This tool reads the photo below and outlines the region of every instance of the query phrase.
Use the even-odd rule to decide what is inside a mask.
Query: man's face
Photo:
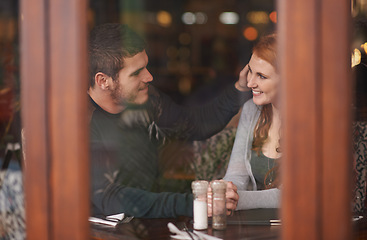
[[[148,89],[149,83],[154,79],[146,67],[148,63],[148,57],[145,50],[141,52],[130,58],[124,58],[124,67],[119,71],[118,78],[112,81],[110,92],[111,97],[116,105],[135,104],[141,104],[145,103],[148,99]]]

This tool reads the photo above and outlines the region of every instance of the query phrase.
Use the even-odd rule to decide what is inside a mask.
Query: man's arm
[[[193,201],[192,194],[184,193],[167,193],[169,192],[156,193],[145,191],[137,188],[125,187],[117,184],[113,184],[103,191],[93,193],[92,201],[94,209],[93,208],[94,215],[103,215],[105,216],[120,213],[125,213],[126,215],[144,218],[172,218],[180,216],[187,216],[192,217],[192,203]]]
[[[156,107],[160,108],[157,123],[159,127],[166,135],[175,136],[183,139],[194,140],[201,140],[209,137],[220,131],[225,127],[235,114],[237,114],[243,103],[252,97],[252,93],[248,91],[246,92],[239,91],[234,85],[230,85],[220,95],[207,104],[201,106],[191,107],[184,107],[175,103],[166,95],[157,91],[151,98],[152,104]]]
[[[156,193],[129,186],[121,183],[122,176],[118,166],[115,166],[114,161],[109,160],[109,154],[99,147],[99,144],[92,146],[91,157],[92,161],[91,168],[91,194],[93,209],[93,215],[109,215],[123,212],[128,215],[145,218],[162,218],[182,216],[192,216],[192,203],[193,201],[192,194],[174,193],[170,193],[164,192],[160,193]]]
[[[167,135],[173,135],[182,139],[195,140],[202,140],[212,136],[213,135],[222,130],[239,110],[246,101],[252,97],[252,94],[247,86],[248,64],[240,72],[238,81],[233,85],[228,86],[222,93],[212,101],[204,105],[190,108],[177,105],[167,96],[153,88],[153,94],[150,95],[150,102],[155,109],[154,111],[159,113],[157,123],[158,127]]]

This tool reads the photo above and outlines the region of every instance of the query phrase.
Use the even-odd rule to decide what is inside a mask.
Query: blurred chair
[[[23,186],[22,161],[22,152],[20,132],[21,127],[20,120],[20,101],[13,101],[13,97],[11,89],[8,88],[0,90],[0,161],[1,165],[0,176],[0,239],[25,239],[25,219],[24,196]]]
[[[194,157],[191,166],[195,173],[196,179],[205,180],[212,181],[210,180],[220,179],[224,177],[228,164],[234,142],[237,127],[230,126],[208,139],[201,141],[193,141],[193,149]]]
[[[355,182],[353,196],[354,194],[354,207],[353,211],[356,213],[361,213],[366,211],[366,195],[367,165],[367,121],[354,121],[353,124],[353,152],[354,158]]]
[[[25,214],[24,201],[23,178],[21,168],[21,160],[19,159],[20,151],[20,143],[14,144],[7,144],[6,152],[0,173],[0,239],[25,239]],[[13,156],[18,156],[17,158],[19,165],[18,167],[14,167],[14,165],[10,168],[9,166],[12,159],[14,159]]]

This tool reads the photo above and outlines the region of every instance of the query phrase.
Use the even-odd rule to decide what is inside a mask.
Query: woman
[[[278,181],[277,175],[278,162],[281,155],[279,143],[281,122],[278,107],[277,96],[280,79],[278,72],[276,61],[276,36],[273,34],[264,37],[254,46],[252,56],[248,64],[241,73],[243,77],[247,77],[247,87],[251,89],[253,94],[253,99],[248,100],[244,105],[239,122],[235,141],[227,171],[224,180],[233,182],[238,187],[239,200],[236,210],[258,208],[277,208],[279,204],[280,191],[277,187]]]

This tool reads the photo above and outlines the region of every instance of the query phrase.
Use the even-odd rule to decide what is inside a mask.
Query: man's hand
[[[251,90],[247,87],[247,78],[249,70],[248,63],[241,71],[239,75],[239,80],[235,83],[235,87],[240,91],[247,91]]]

